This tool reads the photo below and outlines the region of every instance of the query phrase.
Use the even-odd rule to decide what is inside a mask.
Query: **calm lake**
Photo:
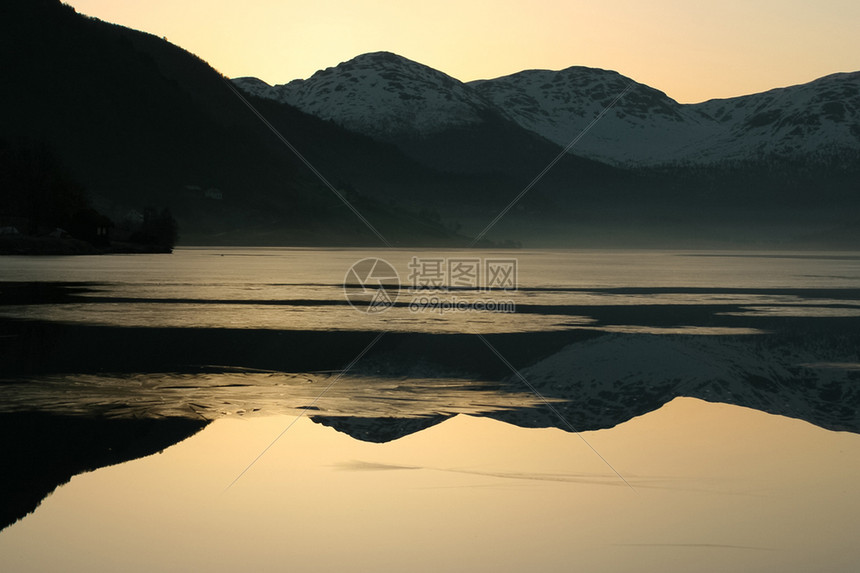
[[[860,294],[860,253],[617,251],[270,249],[183,248],[173,254],[84,257],[0,257],[0,455],[4,461],[0,570],[9,571],[357,570],[362,571],[856,571],[860,557]]]

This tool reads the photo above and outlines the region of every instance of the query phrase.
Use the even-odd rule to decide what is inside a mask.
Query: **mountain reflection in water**
[[[802,497],[804,507],[820,498],[817,487],[805,490],[792,478],[772,490],[755,475],[775,479],[787,468],[790,443],[796,464],[818,466],[828,487],[840,487],[844,509],[856,506],[857,488],[841,479],[857,475],[860,398],[860,256],[694,257],[669,253],[575,253],[530,251],[519,253],[521,288],[510,294],[517,312],[413,313],[405,300],[388,312],[369,316],[348,306],[340,280],[349,263],[370,253],[347,251],[265,250],[265,257],[229,250],[235,264],[223,266],[216,250],[181,250],[167,259],[140,257],[61,259],[52,264],[29,258],[0,260],[5,282],[0,282],[0,454],[9,462],[3,476],[3,526],[15,522],[72,475],[155,453],[206,430],[163,454],[175,468],[183,467],[178,455],[199,440],[225,439],[218,475],[221,490],[298,415],[303,416],[283,439],[289,443],[310,434],[324,436],[325,448],[350,435],[361,454],[357,458],[332,457],[325,478],[332,491],[367,486],[382,473],[421,475],[421,481],[396,485],[427,492],[436,488],[505,489],[507,498],[488,497],[472,509],[485,515],[537,519],[505,507],[527,503],[517,495],[534,481],[558,487],[625,485],[594,452],[578,452],[571,467],[550,464],[584,445],[570,431],[582,432],[637,491],[666,491],[630,523],[617,538],[578,529],[583,540],[665,570],[668,548],[684,547],[701,559],[704,551],[781,551],[807,527],[795,527],[784,540],[757,534],[750,526],[731,533],[730,521],[745,520],[766,527],[736,507],[722,512],[709,496],[756,499],[773,491]],[[361,506],[381,524],[402,520],[408,530],[431,538],[491,563],[510,565],[518,558],[496,561],[485,531],[472,551],[433,528],[388,510],[378,491],[362,491]],[[494,444],[508,443],[509,466],[408,454],[415,445],[434,435],[433,448],[456,450],[460,442],[480,443],[488,427]],[[567,524],[561,508],[593,512],[624,512],[622,499],[576,495],[567,500],[540,498],[551,518]],[[74,484],[152,462],[150,458],[77,478],[54,493],[36,513],[0,534],[0,546],[25,534]],[[658,507],[682,507],[683,517],[642,541]],[[241,418],[260,430],[237,451],[225,420]],[[812,517],[847,527],[858,525],[829,498]],[[532,550],[558,556],[557,530],[523,538]],[[270,475],[268,453],[234,486],[247,495],[261,475]],[[562,440],[552,446],[531,444],[527,428],[545,428]],[[750,452],[735,455],[731,447],[746,439],[750,448],[781,453],[759,463]],[[365,455],[373,444],[405,454],[388,459]],[[843,543],[839,534],[808,548],[813,554]],[[340,506],[325,510],[355,527],[357,517]],[[361,544],[340,537],[339,553],[362,552]],[[694,524],[690,510],[709,515],[714,527]],[[403,498],[408,506],[427,509],[427,496]],[[742,434],[722,425],[755,418]],[[269,483],[263,491],[304,503]],[[669,443],[677,446],[676,454],[648,456]],[[394,251],[389,258],[402,267],[410,253]],[[774,505],[767,515],[775,521],[789,509]],[[486,295],[465,290],[455,293],[466,300]],[[208,530],[199,543],[214,543],[218,536]],[[201,465],[217,463],[201,454],[191,455]],[[519,372],[515,375],[476,333]],[[200,483],[215,488],[212,478],[193,474]],[[691,527],[688,537],[675,527],[682,521]],[[296,456],[317,456],[304,444]],[[758,565],[784,563],[772,555]],[[260,512],[267,502],[247,499]],[[347,373],[341,369],[367,350]],[[473,502],[457,495],[462,508]],[[661,420],[660,432],[647,420]],[[701,461],[705,448],[715,457]],[[719,439],[739,441],[717,447]]]
[[[355,440],[304,418],[285,416],[222,419],[162,454],[79,476],[48,498],[34,515],[0,534],[0,556],[9,570],[106,571],[121,565],[131,571],[204,569],[216,571],[243,569],[351,570],[604,571],[848,570],[860,557],[855,540],[860,508],[856,477],[860,474],[860,435],[822,430],[806,423],[738,407],[679,397],[659,410],[610,430],[584,433],[583,437],[614,465],[634,489],[626,487],[575,435],[555,429],[524,429],[482,417],[460,415],[400,439],[382,444]],[[289,425],[290,429],[233,487],[225,489],[247,463]]]

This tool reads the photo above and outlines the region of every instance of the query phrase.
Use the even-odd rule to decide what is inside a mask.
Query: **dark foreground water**
[[[173,255],[0,259],[0,451],[4,461],[0,569],[13,571],[166,570],[489,570],[593,571],[856,570],[860,555],[855,539],[860,519],[860,255],[853,253],[720,253],[585,251],[413,251],[184,249]],[[383,276],[393,307],[376,313],[374,279],[362,291],[348,271],[357,260],[381,257],[400,275],[399,292]],[[490,263],[515,272],[517,281],[488,291]],[[453,289],[411,292],[408,286],[437,279]],[[478,261],[478,275],[442,272]]]

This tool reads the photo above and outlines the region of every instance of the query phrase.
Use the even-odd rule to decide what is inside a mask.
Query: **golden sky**
[[[440,70],[463,81],[497,77],[525,69],[560,69],[575,65],[611,69],[663,91],[683,103],[741,95],[808,81],[835,72],[860,70],[860,3],[856,0],[736,0],[707,1],[687,0],[435,0],[431,2],[380,0],[66,0],[79,12],[162,36],[199,56],[228,77],[254,76],[272,84],[305,77],[365,52],[388,50]]]

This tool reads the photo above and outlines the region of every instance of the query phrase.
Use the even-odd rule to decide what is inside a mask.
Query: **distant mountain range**
[[[833,75],[805,85],[737,98],[686,106],[614,72],[585,68],[524,72],[497,79],[463,83],[443,73],[387,52],[368,54],[285,85],[272,87],[250,77],[230,81],[197,57],[157,37],[80,15],[57,0],[8,0],[0,19],[0,62],[8,79],[0,93],[0,164],[27,173],[16,162],[21,149],[48,148],[70,180],[85,190],[98,210],[118,222],[149,207],[168,207],[179,223],[180,243],[266,245],[382,245],[381,241],[244,104],[232,89],[239,85],[250,104],[296,148],[393,245],[464,246],[525,189],[529,189],[486,237],[499,243],[532,246],[654,246],[679,248],[756,246],[850,248],[860,246],[860,145],[858,73]],[[22,219],[20,183],[0,172],[0,189],[17,188],[10,196],[0,195],[0,227]],[[630,89],[566,155],[562,149],[629,85]]]
[[[836,74],[802,85],[772,90],[764,93],[689,105],[679,104],[661,92],[612,71],[575,66],[560,71],[530,70],[499,78],[464,83],[431,68],[387,52],[364,54],[337,66],[319,71],[308,79],[271,87],[257,78],[239,78],[232,81],[249,93],[295,106],[308,113],[380,139],[393,141],[436,134],[451,128],[478,125],[493,113],[564,147],[620,95],[625,94],[571,151],[575,154],[618,165],[651,165],[680,162],[713,163],[722,161],[779,158],[820,159],[827,156],[855,156],[860,150],[860,72]]]

